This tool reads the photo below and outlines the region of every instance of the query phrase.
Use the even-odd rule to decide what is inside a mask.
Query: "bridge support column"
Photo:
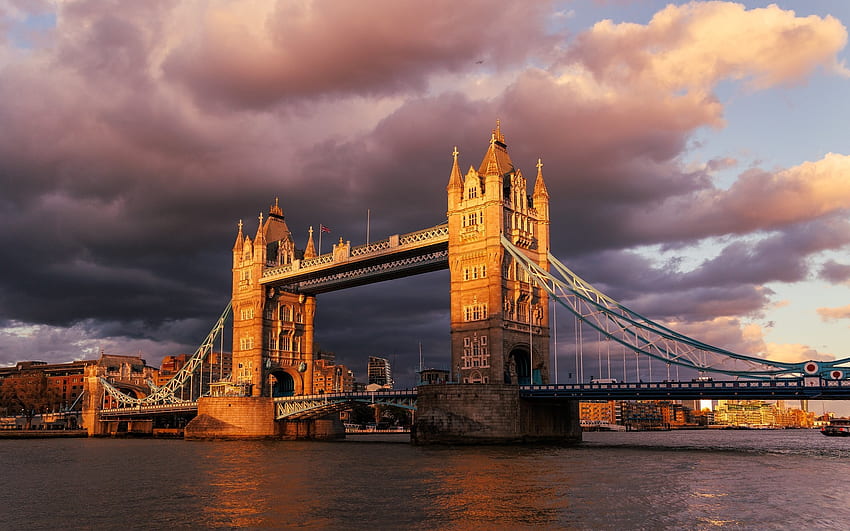
[[[416,444],[491,444],[542,443],[573,444],[582,441],[577,402],[524,400],[520,398],[518,386],[503,384],[439,384],[419,386],[417,393],[417,410],[412,441]]]
[[[186,425],[183,436],[187,439],[261,439],[276,438],[280,436],[278,424],[274,420],[274,403],[272,397],[201,397],[198,402],[198,415]]]
[[[296,421],[279,421],[281,428],[281,438],[289,440],[337,440],[345,438],[345,429],[338,413],[319,419],[312,419]]]
[[[104,389],[99,377],[93,368],[86,368],[86,375],[84,381],[84,390],[85,394],[82,406],[82,423],[87,432],[90,437],[108,435],[108,430],[106,424],[101,421],[101,411]]]

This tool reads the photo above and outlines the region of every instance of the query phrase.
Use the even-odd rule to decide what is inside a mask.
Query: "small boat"
[[[829,424],[821,429],[821,433],[826,436],[850,436],[850,419],[836,418],[830,421]]]

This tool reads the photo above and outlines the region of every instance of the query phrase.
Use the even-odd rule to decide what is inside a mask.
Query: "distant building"
[[[104,378],[112,385],[121,391],[136,398],[142,398],[148,394],[150,390],[149,382],[156,382],[158,375],[158,369],[147,365],[146,361],[139,356],[114,355],[102,354],[98,362],[86,368],[86,376],[98,376]],[[103,408],[118,407],[118,402],[108,394],[103,397]]]
[[[85,376],[97,376],[102,377],[121,390],[137,398],[145,396],[151,390],[147,381],[157,381],[158,369],[148,366],[140,356],[131,356],[103,354],[96,360],[81,360],[64,363],[50,364],[38,361],[25,361],[17,363],[15,367],[0,368],[0,381],[8,377],[43,372],[59,393],[57,401],[51,409],[58,411],[69,409],[79,410],[82,406],[80,397],[83,393]],[[105,398],[106,408],[114,405],[111,398]]]
[[[367,370],[368,380],[368,384],[374,384],[391,389],[393,386],[390,363],[387,359],[375,356],[370,356],[368,359],[368,366]]]
[[[774,404],[759,400],[738,401],[730,400],[719,400],[714,412],[715,423],[736,426],[763,427],[794,427],[809,428],[814,425],[814,413],[795,408],[789,409],[785,407],[784,401],[779,401]]]
[[[202,364],[201,368],[197,369],[193,378],[197,380],[197,384],[193,384],[193,389],[200,390],[201,394],[207,394],[211,384],[227,378],[232,372],[232,357],[230,353],[210,352]],[[163,386],[179,372],[192,357],[187,354],[166,356],[161,363],[156,381],[156,386]],[[179,398],[188,398],[188,388],[183,392],[187,395]]]
[[[438,384],[447,383],[451,381],[451,374],[449,370],[445,369],[440,369],[432,368],[430,369],[424,369],[420,371],[419,385]]]
[[[579,406],[580,422],[583,429],[588,430],[605,427],[617,424],[617,403],[614,401],[608,401],[600,400],[598,401],[580,401]]]
[[[337,365],[330,361],[325,359],[319,359],[314,362],[313,391],[315,393],[350,392],[354,390],[354,376],[353,372],[343,365]]]
[[[83,391],[85,367],[97,363],[96,360],[80,360],[72,362],[51,364],[39,361],[25,361],[19,362],[13,367],[0,367],[0,384],[7,377],[43,372],[58,392],[57,401],[51,409],[59,411],[71,408],[75,410],[81,409],[81,402],[79,398]]]

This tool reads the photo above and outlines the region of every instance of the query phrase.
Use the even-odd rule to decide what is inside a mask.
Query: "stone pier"
[[[276,421],[274,400],[269,397],[204,397],[198,400],[198,415],[184,428],[184,439],[303,439],[318,440],[339,439],[345,437],[344,427],[340,420],[331,418],[312,419],[297,421]]]
[[[582,441],[577,402],[553,402],[520,399],[518,386],[505,384],[439,384],[419,386],[417,396],[417,410],[412,441],[416,444],[492,444],[537,443],[573,444]]]

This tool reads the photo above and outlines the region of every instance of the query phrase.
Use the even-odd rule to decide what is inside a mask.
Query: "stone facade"
[[[504,137],[498,125],[491,135],[489,147],[478,169],[471,166],[465,176],[461,176],[456,149],[448,185],[449,265],[451,277],[451,332],[453,381],[465,383],[503,383],[524,384],[533,383],[548,383],[549,335],[549,315],[548,294],[533,283],[501,246],[502,234],[543,269],[548,270],[549,232],[549,199],[542,173],[542,163],[538,162],[538,171],[533,194],[527,195],[527,183],[520,170],[515,168],[508,153]]]
[[[315,297],[290,293],[276,288],[264,287],[260,282],[264,267],[290,264],[305,257],[309,257],[312,250],[312,234],[306,251],[297,251],[282,211],[276,201],[265,220],[261,213],[257,232],[253,240],[243,234],[241,221],[233,251],[232,285],[233,337],[233,380],[244,387],[249,396],[277,396],[312,393],[314,364],[313,345],[313,323],[316,304]]]

